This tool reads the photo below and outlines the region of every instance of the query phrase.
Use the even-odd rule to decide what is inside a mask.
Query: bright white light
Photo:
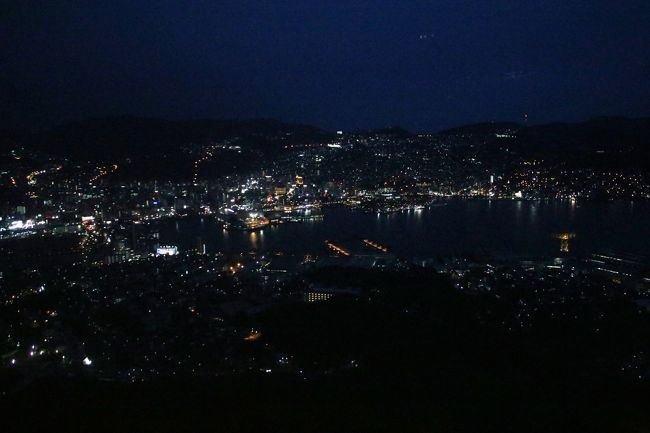
[[[17,221],[12,221],[9,226],[9,230],[17,230],[22,229],[24,225],[22,221],[20,220],[15,220]]]
[[[92,363],[92,361],[87,357],[85,357],[82,362],[86,366],[90,366]]]
[[[171,256],[176,255],[178,254],[178,250],[176,246],[161,246],[156,249],[156,256],[166,255]]]

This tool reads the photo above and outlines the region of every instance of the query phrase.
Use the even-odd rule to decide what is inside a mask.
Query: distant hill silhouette
[[[359,132],[359,135],[370,136],[377,136],[377,135],[390,137],[401,138],[408,138],[413,136],[414,134],[403,128],[399,126],[395,126],[391,127],[383,128]]]
[[[129,116],[121,116],[86,120],[64,124],[44,132],[30,134],[6,131],[6,135],[14,140],[18,139],[38,149],[67,156],[94,157],[134,155],[171,151],[184,145],[195,144],[203,144],[234,137],[251,138],[280,139],[287,140],[310,139],[327,135],[326,131],[307,125],[288,124],[273,119],[223,120],[210,119],[181,121]],[[3,135],[0,131],[0,140]]]
[[[84,158],[110,158],[130,156],[150,156],[160,153],[175,153],[181,146],[205,144],[238,136],[248,148],[268,155],[284,148],[286,144],[323,141],[333,137],[332,133],[310,125],[292,124],[271,119],[225,120],[210,119],[194,120],[169,120],[145,117],[119,116],[68,123],[44,132],[34,133],[12,130],[0,130],[0,147],[22,145],[56,155]],[[505,145],[510,152],[519,152],[530,156],[580,158],[587,160],[597,153],[601,164],[607,165],[611,155],[616,154],[616,164],[650,165],[650,118],[600,117],[577,123],[558,123],[528,126],[512,122],[489,122],[466,125],[438,132],[438,136],[455,136],[478,139],[485,152],[494,152],[495,158]],[[406,139],[414,135],[400,126],[360,132],[361,135],[382,135]]]
[[[594,148],[611,149],[618,149],[622,146],[650,146],[650,118],[599,117],[577,123],[557,123],[529,126],[511,122],[500,122],[472,124],[442,131],[439,135],[486,136],[494,136],[498,134],[510,133],[515,135],[520,146],[549,150],[573,149],[577,148],[588,149]]]
[[[644,150],[650,146],[650,118],[640,118],[636,119],[615,117],[601,117],[578,123],[561,123],[533,126],[521,129],[518,134],[519,142],[525,145],[548,150],[558,151],[570,149],[617,151],[628,149]]]
[[[522,128],[524,126],[517,123],[511,122],[481,122],[483,123],[470,124],[444,130],[439,132],[440,135],[485,135],[510,132],[511,131],[516,131]]]
[[[650,169],[650,118],[600,117],[577,123],[557,123],[529,126],[506,122],[496,123],[480,123],[442,131],[440,136],[457,136],[475,140],[473,144],[479,144],[484,154],[490,154],[496,160],[506,148],[511,153],[516,153],[527,158],[542,158],[548,161],[563,161],[569,166],[608,169],[632,169],[639,168]]]

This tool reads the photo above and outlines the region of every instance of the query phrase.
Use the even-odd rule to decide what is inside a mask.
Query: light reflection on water
[[[354,252],[369,252],[358,245],[360,238],[369,238],[389,246],[392,252],[406,256],[447,255],[468,252],[476,252],[500,255],[557,255],[559,251],[555,233],[570,232],[578,234],[571,244],[572,253],[586,253],[596,250],[609,250],[650,255],[650,204],[622,202],[583,202],[557,201],[453,200],[442,206],[435,206],[424,210],[386,214],[365,213],[344,208],[327,208],[323,220],[303,223],[292,223],[266,228],[261,232],[253,233],[223,230],[216,221],[206,217],[202,225],[198,219],[192,220],[162,222],[160,230],[161,242],[176,244],[182,249],[192,249],[192,239],[200,235],[205,241],[209,252],[282,251],[289,254],[324,253],[323,241],[327,239],[340,241],[349,244]]]

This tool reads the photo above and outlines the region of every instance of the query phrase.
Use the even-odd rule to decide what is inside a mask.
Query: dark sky
[[[0,113],[2,126],[41,128],[67,120],[123,113],[174,118],[221,117],[272,117],[288,121],[309,123],[329,129],[359,129],[401,125],[415,131],[432,131],[474,121],[519,120],[526,111],[532,123],[579,120],[598,115],[650,115],[650,0],[563,0],[335,1],[113,0],[56,1],[0,0]]]

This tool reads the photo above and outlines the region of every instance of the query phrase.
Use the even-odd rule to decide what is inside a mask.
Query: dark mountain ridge
[[[389,127],[358,132],[357,135],[366,136],[381,136],[397,138],[409,138],[415,135],[404,128],[397,126]]]
[[[67,156],[87,157],[136,155],[145,153],[173,151],[181,146],[193,144],[206,144],[235,137],[248,138],[254,142],[256,138],[287,140],[321,138],[328,135],[325,131],[311,126],[285,123],[272,119],[226,119],[170,120],[144,117],[126,116],[98,118],[64,124],[46,131],[31,133],[15,131],[0,132],[0,140],[6,143],[20,142],[36,149]]]
[[[603,150],[634,146],[650,146],[650,118],[599,117],[576,123],[554,123],[528,126],[510,122],[497,122],[472,124],[442,131],[438,135],[450,135],[486,138],[514,138],[516,146],[533,148],[552,151],[570,149],[594,149]]]
[[[600,117],[577,123],[557,123],[528,126],[512,123],[485,123],[470,125],[441,132],[439,136],[453,136],[467,139],[466,144],[477,146],[481,153],[493,160],[501,159],[506,153],[528,159],[538,159],[565,164],[566,168],[595,168],[605,170],[650,170],[650,118]]]
[[[440,131],[438,135],[459,135],[463,136],[484,135],[493,135],[499,133],[505,133],[520,130],[524,125],[513,122],[482,122],[480,123],[464,125],[457,127]]]
[[[223,119],[171,120],[132,116],[89,119],[65,124],[46,131],[34,132],[11,130],[0,130],[0,146],[4,148],[10,146],[21,145],[56,155],[89,158],[134,156],[146,154],[172,152],[182,146],[206,144],[237,137],[245,144],[259,150],[276,151],[286,144],[326,140],[332,137],[332,133],[313,126],[287,123],[272,119]],[[600,117],[577,123],[557,123],[528,126],[512,122],[490,122],[467,125],[439,132],[438,136],[455,136],[469,139],[481,144],[488,151],[497,151],[505,146],[511,150],[540,156],[561,153],[627,153],[638,157],[650,155],[650,118]],[[393,127],[363,132],[362,135],[382,135],[399,139],[409,138],[413,135],[403,128]]]

